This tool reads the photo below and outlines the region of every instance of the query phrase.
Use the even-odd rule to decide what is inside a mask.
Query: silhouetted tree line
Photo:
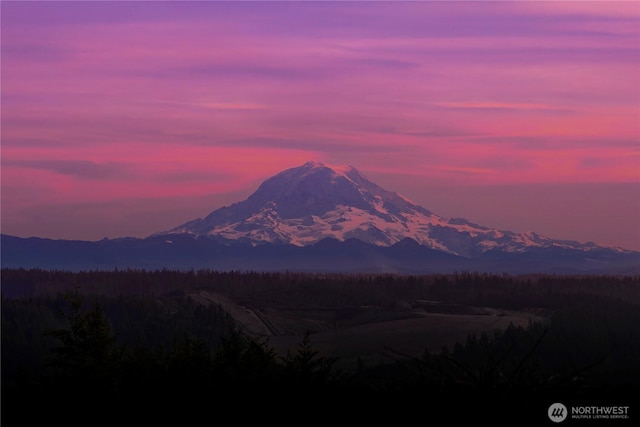
[[[186,292],[203,289],[219,292],[239,300],[265,301],[273,305],[320,306],[335,307],[357,305],[384,305],[398,298],[410,300],[425,299],[461,304],[511,309],[519,309],[527,307],[561,308],[581,295],[598,295],[640,303],[640,276],[592,275],[541,275],[517,276],[470,272],[424,275],[277,272],[255,272],[200,270],[196,271],[158,270],[123,270],[74,272],[54,270],[3,268],[1,272],[3,297],[10,298],[47,295],[74,290],[89,294],[116,296],[136,295],[141,296],[157,296],[176,291]]]
[[[328,402],[341,407],[356,407],[371,416],[394,404],[403,411],[448,407],[453,401],[465,406],[470,414],[490,416],[497,401],[523,411],[561,399],[583,402],[582,398],[625,405],[640,391],[640,278],[636,277],[600,276],[552,276],[520,277],[467,273],[448,275],[418,276],[216,272],[128,271],[74,273],[55,271],[2,269],[2,422],[45,415],[48,419],[84,419],[72,409],[80,406],[104,417],[133,410],[158,420],[168,410],[189,411],[207,407],[209,411],[228,411],[231,404],[239,404],[252,416],[254,410],[291,410],[291,404],[316,411]],[[313,348],[312,335],[305,336],[297,350],[280,357],[266,340],[246,335],[219,306],[199,306],[183,296],[187,290],[210,289],[244,300],[266,300],[282,305],[339,306],[388,303],[396,299],[424,299],[502,308],[536,307],[550,310],[548,320],[469,337],[451,348],[426,349],[421,358],[386,349],[391,363],[369,367],[361,363],[356,373],[345,373],[335,368],[336,359],[321,357]]]

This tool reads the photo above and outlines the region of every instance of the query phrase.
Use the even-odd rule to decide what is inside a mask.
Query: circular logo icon
[[[561,422],[565,420],[568,414],[568,410],[567,410],[566,406],[561,403],[553,403],[548,409],[548,416],[550,420],[557,423]]]

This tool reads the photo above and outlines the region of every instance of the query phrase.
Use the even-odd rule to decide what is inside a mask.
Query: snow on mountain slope
[[[408,237],[427,247],[453,254],[470,257],[493,251],[518,253],[540,248],[558,247],[582,251],[603,248],[592,243],[554,240],[532,232],[518,233],[493,229],[472,223],[460,218],[449,219],[435,214],[400,195],[381,188],[351,166],[331,166],[318,162],[308,162],[301,166],[288,169],[264,181],[256,191],[245,200],[216,210],[203,219],[197,219],[160,234],[189,234],[201,236],[213,236],[230,241],[247,242],[255,246],[266,242],[308,246],[328,237],[343,241],[352,237],[377,246],[390,246]]]

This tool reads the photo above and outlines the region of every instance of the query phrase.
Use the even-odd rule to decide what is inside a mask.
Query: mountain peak
[[[308,161],[302,165],[302,168],[308,169],[321,168],[331,168],[333,167],[325,163],[318,161]]]
[[[353,171],[359,173],[353,166],[349,165],[332,165],[325,163],[317,161],[309,161],[300,167],[303,169],[310,171],[312,170],[327,169],[331,170],[338,175],[344,176]]]

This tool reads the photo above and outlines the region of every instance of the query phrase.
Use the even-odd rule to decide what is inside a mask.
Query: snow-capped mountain
[[[203,219],[196,219],[170,230],[144,238],[104,239],[96,242],[28,238],[0,235],[1,261],[3,267],[64,269],[81,271],[120,268],[165,269],[214,269],[218,270],[397,273],[447,273],[466,271],[519,274],[542,273],[585,274],[640,274],[640,252],[571,241],[556,240],[533,233],[517,233],[484,227],[460,218],[445,218],[417,205],[401,195],[381,188],[352,167],[332,167],[315,161],[282,172],[268,179],[246,200],[215,210]]]
[[[582,251],[604,248],[593,243],[555,240],[532,232],[520,233],[498,230],[475,224],[461,218],[444,218],[412,202],[399,194],[383,189],[351,166],[332,166],[317,162],[308,162],[301,166],[286,170],[268,179],[246,200],[215,210],[203,219],[197,219],[156,235],[184,234],[213,237],[222,241],[247,242],[254,246],[267,243],[279,243],[300,246],[308,246],[327,238],[343,241],[354,238],[375,246],[391,246],[407,238],[413,239],[422,246],[455,255],[471,258],[494,251],[512,253],[522,253],[538,248],[560,248]],[[614,251],[625,251],[619,248],[607,248]]]

